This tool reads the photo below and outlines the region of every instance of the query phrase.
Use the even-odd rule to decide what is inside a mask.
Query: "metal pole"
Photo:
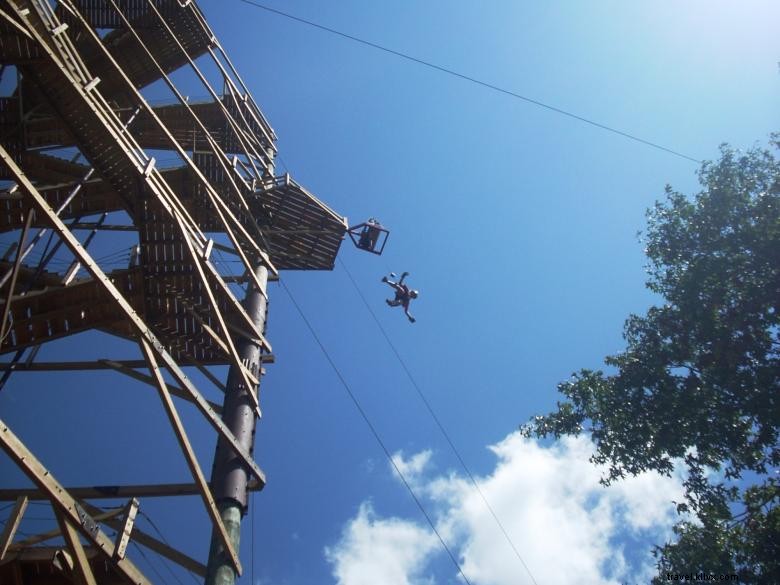
[[[239,551],[241,520],[248,508],[247,487],[249,476],[246,469],[229,444],[220,438],[217,445],[212,474],[212,489],[219,511],[235,550]],[[247,392],[256,393],[258,388],[245,388],[243,378],[234,366],[230,366],[223,409],[223,420],[249,455],[253,452],[256,415],[253,401]],[[206,585],[234,585],[236,578],[235,571],[216,534],[212,533],[212,537],[205,581]],[[247,313],[260,330],[264,328],[267,310],[266,295],[268,272],[266,266],[260,266],[254,271],[263,287],[261,291],[250,278],[249,287],[244,303]],[[255,377],[259,379],[261,366],[261,346],[243,337],[237,344],[237,350],[242,361]]]

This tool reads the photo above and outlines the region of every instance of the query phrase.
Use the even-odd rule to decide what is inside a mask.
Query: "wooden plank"
[[[4,527],[2,534],[0,534],[0,561],[3,559],[11,544],[21,521],[23,515],[27,507],[29,500],[26,496],[19,496]]]
[[[129,543],[138,509],[138,499],[132,498],[125,507],[123,511],[125,515],[121,530],[117,530],[114,553],[114,557],[121,559],[125,558],[126,549]]]
[[[113,549],[113,543],[94,523],[92,519],[81,510],[76,501],[26,447],[4,422],[0,419],[0,445],[17,465],[21,469],[37,484],[39,488],[47,493],[56,509],[62,514],[65,519],[79,527],[85,537],[104,553]],[[113,566],[124,576],[137,585],[151,585],[144,575],[127,559],[112,562]]]
[[[22,550],[48,540],[59,537],[61,534],[61,529],[55,529],[50,531],[29,537],[12,545],[11,550]],[[121,514],[122,510],[119,509],[108,512],[103,512],[93,516],[94,521],[101,521],[112,518]],[[41,493],[41,499],[48,499],[45,495]]]
[[[20,237],[20,242],[17,248],[17,253],[12,270],[10,278],[10,283],[0,320],[0,343],[4,340],[9,327],[7,322],[21,262],[23,256],[22,251],[24,248],[28,233],[35,214],[35,210],[31,209],[28,212],[26,221]]]
[[[153,378],[149,376],[136,371],[129,367],[126,367],[119,362],[111,360],[99,360],[114,370],[148,385],[156,387],[156,384]],[[170,386],[169,391],[173,395],[193,403],[195,402],[190,395],[181,388],[174,386]],[[208,403],[215,412],[221,414],[223,408],[219,404],[209,401]],[[140,367],[145,366],[145,362],[139,361],[142,365],[137,366]]]
[[[73,497],[80,500],[93,499],[108,499],[145,498],[191,496],[199,494],[198,486],[192,483],[176,483],[172,484],[148,484],[113,486],[70,487],[65,488]],[[49,500],[47,494],[39,489],[33,488],[24,488],[22,489],[0,489],[0,501],[12,501],[22,496],[34,501]],[[264,485],[252,477],[247,488],[252,491],[260,491]],[[112,510],[108,518],[119,514],[121,510]]]
[[[242,305],[232,294],[229,290],[226,284],[219,274],[215,266],[210,262],[206,260],[205,265],[211,275],[214,282],[219,287],[224,289],[225,294],[229,294],[230,298],[231,308],[235,310],[242,320],[254,333],[256,338],[260,339],[262,343],[264,351],[272,353],[272,347],[261,331],[251,319]]]
[[[206,566],[159,540],[136,528],[133,532],[132,540],[144,546],[166,558],[178,564],[194,574],[203,577],[206,575]],[[91,515],[100,515],[101,509],[91,505],[87,502],[82,502],[83,506]],[[114,519],[107,519],[102,522],[117,531],[121,526],[121,521]]]
[[[220,312],[215,298],[210,288],[197,254],[187,235],[185,234],[184,240],[200,277],[205,286],[205,291],[213,308],[213,312],[224,334],[229,349],[233,364],[236,365],[245,385],[244,387],[245,391],[251,398],[256,411],[259,417],[260,410],[257,398],[251,390],[253,385],[248,375],[248,371],[242,361],[233,342],[223,317]],[[206,265],[211,265],[206,260]],[[218,278],[218,282],[223,282]]]
[[[140,344],[150,372],[155,379],[166,413],[173,428],[194,480],[198,487],[206,509],[212,521],[213,526],[223,545],[237,574],[242,575],[242,567],[236,551],[232,543],[215,502],[209,485],[204,476],[188,438],[158,365],[153,351],[145,341],[141,340]]]
[[[4,19],[10,24],[19,32],[32,41],[33,38],[27,30],[14,18],[4,10],[0,9],[0,16]]]
[[[53,504],[53,508],[62,534],[67,544],[73,559],[73,571],[77,585],[97,585],[97,584],[77,531],[57,506]]]

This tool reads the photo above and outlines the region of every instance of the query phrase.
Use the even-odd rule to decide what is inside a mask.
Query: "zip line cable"
[[[383,451],[387,458],[431,528],[466,584],[471,584],[453,553],[446,543],[420,500],[394,460],[390,452],[366,413],[361,404],[332,358],[298,303],[283,279],[278,279],[306,326],[333,370],[336,374],[359,413]]]
[[[239,0],[249,5],[344,38],[387,53],[437,71],[447,74],[534,105],[628,139],[665,152],[698,164],[702,161],[654,142],[644,139],[632,134],[529,97],[442,66],[346,33],[270,7],[251,0]]]
[[[160,539],[165,545],[170,547],[170,544],[156,524],[148,514],[139,509],[138,514],[143,517],[154,530],[160,538]],[[168,571],[180,585],[184,585],[168,564],[168,559],[163,558],[165,562],[161,563],[165,566]],[[190,572],[186,571],[188,575],[190,575],[196,583],[200,584],[199,580],[195,579],[194,575]]]
[[[168,581],[164,579],[162,575],[152,563],[143,550],[141,546],[136,543],[135,541],[131,540],[129,544],[132,544],[141,556],[145,561],[147,566],[156,574],[160,581],[164,585],[168,585]]]
[[[478,494],[505,538],[534,584],[539,585],[525,561],[481,489],[451,438],[419,386],[411,372],[365,297],[344,262],[338,257],[339,262],[387,342],[427,410],[433,420],[458,460],[474,488]]]
[[[534,584],[538,585],[536,579],[481,489],[451,438],[419,386],[411,372],[365,297],[341,257],[337,256],[338,260],[361,299],[374,320],[427,410],[460,463],[470,481],[493,518],[503,535]],[[417,504],[422,509],[421,505],[393,461],[384,445],[350,390],[347,387],[348,392],[385,452]],[[321,349],[346,388],[346,382],[341,376],[300,309],[284,282],[280,279],[286,291],[317,341]],[[280,156],[278,158],[287,171],[287,166]],[[437,532],[439,539],[446,548],[445,544]],[[423,514],[428,518],[424,510]],[[452,556],[448,548],[448,553]]]
[[[250,497],[250,502],[251,510],[250,514],[251,532],[251,539],[250,543],[251,555],[251,569],[250,574],[251,580],[251,584],[255,585],[255,514],[255,492],[251,492]]]

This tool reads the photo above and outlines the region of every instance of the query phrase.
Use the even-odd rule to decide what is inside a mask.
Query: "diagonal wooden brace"
[[[165,410],[187,462],[188,466],[202,498],[207,511],[237,574],[241,576],[242,570],[238,555],[233,546],[213,497],[212,493],[198,462],[194,451],[190,443],[171,396],[156,360],[154,354],[148,344],[143,339],[140,343],[142,351],[147,362],[150,373],[155,379]]]

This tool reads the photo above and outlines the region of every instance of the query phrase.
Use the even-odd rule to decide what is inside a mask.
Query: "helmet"
[[[415,290],[411,290],[408,295],[412,298],[417,298],[419,295],[419,291]]]

